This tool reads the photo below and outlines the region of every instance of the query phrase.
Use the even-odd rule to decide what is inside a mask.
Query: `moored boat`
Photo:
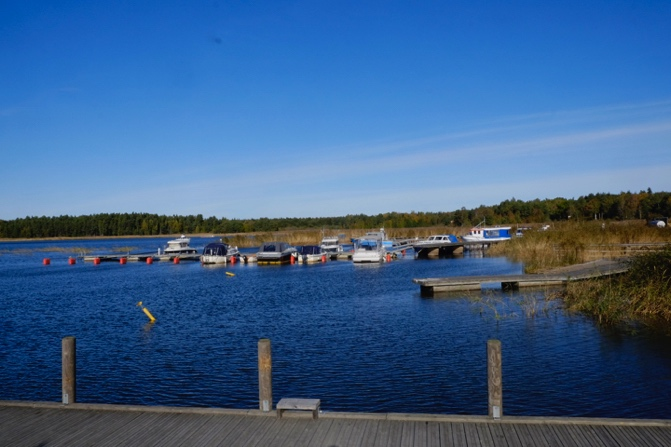
[[[432,235],[425,239],[417,241],[412,243],[413,246],[432,245],[442,244],[447,243],[457,243],[459,242],[456,236],[451,234],[441,234],[439,235]]]
[[[190,242],[190,238],[185,237],[185,235],[181,235],[181,237],[176,239],[170,240],[167,243],[167,248],[163,251],[167,255],[177,255],[196,254],[197,250],[194,248],[189,246]]]
[[[368,236],[360,238],[354,240],[354,251],[352,255],[352,261],[355,263],[377,263],[385,261],[387,252],[383,244],[383,239],[379,237]]]
[[[283,264],[290,263],[293,256],[295,258],[297,252],[296,248],[285,242],[274,241],[265,243],[262,245],[256,255],[257,263],[261,265],[264,264]]]
[[[343,248],[339,241],[338,236],[324,236],[321,241],[320,246],[323,252],[324,252],[328,255],[333,254],[337,254],[343,252]]]
[[[483,221],[471,229],[467,235],[462,236],[462,240],[465,242],[479,242],[484,243],[504,241],[511,239],[511,226],[492,226],[488,227],[484,226],[485,222],[483,219]]]
[[[233,258],[239,259],[240,253],[237,247],[232,247],[222,242],[215,242],[206,245],[200,257],[201,264],[224,264],[230,263]]]
[[[320,246],[314,245],[296,246],[297,252],[297,258],[299,262],[306,263],[315,263],[322,262],[326,260],[327,254]]]

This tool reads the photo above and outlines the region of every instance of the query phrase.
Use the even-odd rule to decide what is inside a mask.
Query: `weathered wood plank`
[[[424,445],[429,446],[441,446],[441,423],[435,422],[428,422],[426,426],[426,441]]]
[[[443,423],[441,426],[441,446],[467,447],[469,445],[467,439],[465,424],[461,423]]]
[[[559,433],[562,445],[581,447],[592,447],[592,445],[582,432],[577,432],[573,429],[574,427],[567,425],[562,425],[560,426],[552,426],[553,431]]]
[[[523,424],[515,428],[519,429],[518,430],[518,434],[523,445],[533,447],[555,447],[549,443],[545,435],[546,430],[542,430],[538,425],[532,424]]]
[[[334,419],[328,419],[324,420],[320,419],[316,421],[310,420],[311,424],[308,424],[295,445],[297,447],[301,446],[308,447],[314,445],[324,445],[323,441],[327,434]]]
[[[224,438],[219,441],[218,445],[222,447],[237,447],[246,445],[246,441],[253,436],[254,433],[258,431],[264,431],[267,429],[266,424],[272,422],[272,419],[266,418],[256,418],[242,417],[240,423],[236,425],[235,430],[231,430]]]
[[[480,444],[473,444],[475,445],[479,445],[487,447],[492,447],[496,446],[495,441],[493,437],[488,424],[474,424],[476,430]],[[505,446],[507,444],[501,444]]]
[[[366,425],[361,438],[359,445],[364,446],[372,446],[377,445],[377,441],[380,421],[378,420],[366,420]]]
[[[370,443],[363,443],[363,439],[372,423],[377,421],[364,420],[358,423],[352,423],[352,425],[347,442],[347,445],[357,446],[370,445]]]

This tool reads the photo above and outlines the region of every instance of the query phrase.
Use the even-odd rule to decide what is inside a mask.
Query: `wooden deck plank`
[[[535,424],[524,424],[520,431],[527,440],[528,438],[528,442],[523,442],[523,445],[543,447],[555,447],[549,442],[546,434],[547,430],[545,430],[541,427]]]
[[[211,446],[219,444],[220,440],[226,437],[230,432],[234,430],[241,421],[243,417],[241,416],[231,416],[213,415],[212,417],[207,419],[196,433],[193,441],[193,445],[206,446]]]
[[[414,436],[416,425],[415,421],[401,422],[400,435],[400,447],[412,447],[414,440]]]
[[[223,438],[218,441],[217,445],[223,447],[236,447],[244,444],[245,440],[249,438],[256,430],[262,430],[263,425],[273,421],[273,418],[258,418],[260,419],[241,417],[239,423],[237,423],[234,430],[230,430]]]
[[[363,439],[366,434],[371,422],[375,422],[368,420],[364,420],[360,422],[362,423],[353,424],[349,433],[349,437],[346,445],[356,446],[371,445],[368,443],[364,444]]]
[[[441,426],[441,446],[465,447],[469,446],[464,423],[443,423]]]
[[[335,439],[334,440],[333,445],[340,446],[351,445],[355,445],[350,443],[350,438],[354,429],[355,425],[362,425],[363,427],[365,421],[350,419],[345,419],[344,423]]]
[[[36,425],[32,424],[17,437],[9,442],[7,445],[47,445],[51,439],[57,439],[65,436],[72,431],[76,429],[79,424],[84,424],[88,420],[94,417],[94,415],[82,413],[80,414],[74,414],[71,412],[64,411],[55,413],[45,412],[45,415],[39,414],[36,420],[40,429],[36,430]]]
[[[120,420],[123,418],[115,418],[108,414],[101,412],[96,412],[92,413],[90,418],[86,418],[86,412],[78,412],[76,414],[76,427],[72,427],[63,432],[59,439],[63,445],[73,445],[77,443],[96,442],[104,438],[100,437],[100,433],[110,433],[117,428],[111,422],[115,420]],[[123,423],[124,425],[133,419],[126,417]],[[87,427],[83,432],[79,427]]]
[[[491,424],[488,424],[484,426],[485,429],[489,429],[489,432],[492,438],[493,445],[500,446],[504,446],[513,447],[508,441],[504,432],[500,424],[495,423]],[[513,446],[517,447],[517,445]]]
[[[231,447],[253,447],[259,445],[269,445],[261,443],[264,438],[271,438],[275,436],[280,429],[281,421],[276,418],[261,418],[257,420],[254,420],[248,417],[246,422],[250,422],[235,440],[228,444]]]
[[[671,427],[651,427],[653,428],[649,431],[654,434],[659,438],[661,442],[665,443],[665,445],[671,445]]]
[[[286,447],[292,447],[302,445],[308,445],[316,430],[316,425],[310,423],[314,421],[303,419],[291,419],[289,420],[284,420],[287,427],[291,427],[289,432],[287,433],[287,437],[281,444],[279,443],[276,445]]]
[[[489,445],[480,440],[480,435],[477,424],[467,423],[461,423],[464,429],[465,436],[466,442],[468,446],[484,446],[491,445],[491,442]]]
[[[581,447],[593,447],[588,441],[583,434],[574,431],[572,426],[564,425],[559,425],[557,426],[551,426],[552,430],[559,435],[559,440],[561,443],[560,445],[572,446]]]
[[[138,446],[142,439],[146,439],[154,432],[147,429],[154,427],[152,426],[159,421],[161,415],[157,413],[138,413],[131,423],[128,423],[116,430],[113,436],[101,441],[99,445],[103,447],[107,446],[112,447],[118,445],[136,443]]]
[[[256,445],[260,446],[277,445],[277,446],[282,445],[289,439],[296,428],[298,421],[299,420],[291,418],[291,419],[275,422],[281,422],[269,429]]]
[[[347,421],[343,419],[335,419],[332,423],[324,438],[320,441],[322,445],[330,446],[333,445],[337,445],[336,440],[340,436],[341,432],[344,428]]]
[[[293,445],[297,447],[308,447],[314,445],[324,445],[323,441],[334,419],[320,419],[318,421],[310,420],[304,427],[303,431],[300,436]]]
[[[615,439],[621,440],[620,445],[634,445],[638,447],[654,447],[654,444],[651,444],[649,440],[644,437],[640,436],[636,431],[637,427],[622,427],[616,426],[610,428],[613,432]]]
[[[377,444],[378,433],[380,421],[378,420],[367,420],[359,445],[364,446],[373,446]]]
[[[426,441],[425,446],[441,446],[441,423],[437,422],[428,422],[426,428]]]
[[[389,441],[391,434],[392,426],[391,421],[385,420],[380,422],[378,425],[378,430],[374,445],[374,446],[383,447],[388,445],[390,441]]]

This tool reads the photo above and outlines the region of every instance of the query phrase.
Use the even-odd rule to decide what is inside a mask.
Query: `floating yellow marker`
[[[146,307],[142,306],[142,301],[139,301],[137,305],[142,308],[143,311],[147,316],[152,323],[156,321],[155,317],[154,317]]]
[[[226,272],[226,275],[229,276],[235,276],[235,274],[230,272]]]

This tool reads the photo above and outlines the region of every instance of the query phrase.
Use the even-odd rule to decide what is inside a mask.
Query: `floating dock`
[[[484,284],[499,283],[503,290],[516,290],[523,287],[554,286],[566,284],[568,281],[589,279],[620,274],[625,272],[630,268],[624,260],[619,259],[612,260],[603,259],[595,261],[556,269],[549,272],[540,274],[498,275],[463,276],[436,278],[413,279],[414,283],[420,285],[421,296],[430,297],[437,293],[459,291],[480,290]]]
[[[181,261],[200,261],[200,254],[195,253],[195,254],[147,254],[125,254],[103,255],[91,255],[82,257],[83,261],[88,262],[99,262],[120,262],[124,259],[129,262],[147,262],[148,258],[154,261],[167,261],[174,262],[175,258],[177,258]]]

